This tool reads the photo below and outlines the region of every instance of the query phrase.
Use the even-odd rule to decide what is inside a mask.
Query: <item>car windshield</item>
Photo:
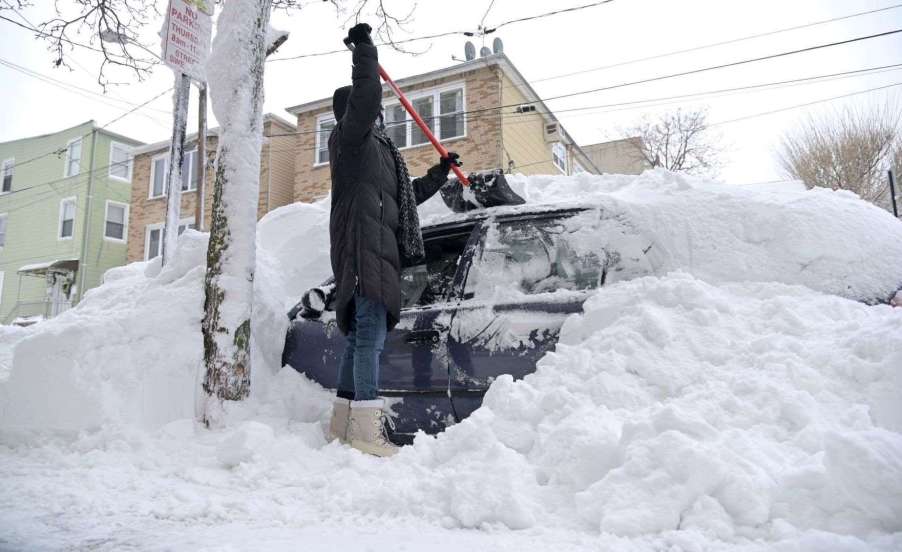
[[[489,226],[481,249],[467,278],[465,296],[480,298],[552,292],[560,290],[578,291],[599,287],[612,278],[621,279],[648,272],[642,248],[643,241],[620,220],[603,217],[598,209],[575,213],[568,213],[545,218],[494,222]]]

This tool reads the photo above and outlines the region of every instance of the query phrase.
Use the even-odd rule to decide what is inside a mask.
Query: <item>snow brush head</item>
[[[352,87],[350,86],[345,86],[335,90],[333,96],[333,112],[336,121],[340,121],[346,111],[348,102]]]

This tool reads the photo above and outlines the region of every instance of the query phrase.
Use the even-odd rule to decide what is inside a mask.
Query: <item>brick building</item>
[[[574,141],[520,73],[502,52],[427,73],[398,80],[398,84],[446,147],[461,154],[467,172],[499,168],[525,174],[573,174],[579,172],[600,173],[599,169]],[[298,138],[294,190],[294,201],[311,201],[327,194],[330,188],[327,139],[334,122],[330,97],[288,108],[288,112],[297,117]],[[404,155],[412,176],[422,175],[437,159],[437,154],[385,85],[384,90],[385,118],[389,133]]]
[[[167,170],[169,151],[169,140],[134,148],[134,169],[131,184],[131,203],[128,229],[127,262],[146,260],[159,255],[166,212],[165,177]],[[296,129],[294,125],[274,115],[268,114],[264,117],[264,141],[261,153],[260,186],[258,206],[258,219],[273,209],[294,202],[294,194]],[[198,198],[196,173],[197,135],[189,135],[186,140],[185,170],[182,181],[180,228],[198,228],[195,215]],[[214,174],[212,168],[218,141],[218,129],[211,129],[208,133],[206,147],[208,166],[205,179],[204,209],[200,226],[204,230],[208,230],[212,203],[212,190]]]

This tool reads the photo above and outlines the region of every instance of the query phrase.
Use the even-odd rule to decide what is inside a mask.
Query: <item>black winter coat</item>
[[[390,330],[400,319],[400,257],[397,239],[399,215],[398,210],[398,181],[394,158],[387,143],[373,128],[381,109],[382,92],[376,47],[360,43],[353,52],[352,86],[346,109],[342,115],[336,107],[337,124],[328,138],[332,188],[330,222],[330,252],[332,269],[336,280],[335,309],[339,329],[347,335],[354,312],[355,289],[362,296],[381,302],[388,311],[387,324]],[[435,194],[447,180],[447,173],[438,164],[429,170],[426,176],[412,180],[417,205]]]

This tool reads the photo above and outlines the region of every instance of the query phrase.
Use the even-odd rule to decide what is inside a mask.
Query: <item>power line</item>
[[[114,119],[103,125],[93,129],[89,132],[77,137],[76,139],[83,139],[90,136],[94,132],[104,129],[140,109],[164,95],[172,91],[172,87],[160,93],[148,100],[132,108]],[[16,168],[54,154],[61,155],[67,148],[58,148],[46,153],[33,157],[21,162],[15,162],[12,168]]]
[[[548,101],[593,93],[664,80],[716,70],[744,65],[818,50],[893,35],[902,32],[902,28],[894,30],[828,43],[768,55],[685,71],[597,88],[554,96],[547,98],[541,101]]]
[[[847,15],[813,22],[733,39],[650,56],[639,58],[602,66],[557,75],[538,79],[534,79],[529,82],[533,83],[544,82],[623,66],[683,54],[765,37],[792,31],[808,28],[825,24],[900,8],[902,4],[897,4],[891,6]]]
[[[841,95],[831,97],[768,111],[750,115],[728,120],[712,123],[707,126],[710,127],[733,123],[774,114],[836,100],[855,96],[863,94],[891,88],[902,85],[902,81],[892,84],[881,86]]]
[[[110,104],[110,100],[120,102],[132,107],[138,105],[127,100],[104,95],[83,87],[61,81],[34,71],[1,58],[0,59],[0,64],[27,76],[30,76],[47,83],[52,84],[69,91],[83,96],[86,94],[97,97],[96,100],[101,100],[108,105],[119,109],[123,106]],[[169,114],[169,112],[153,108],[152,109],[161,113]],[[78,94],[82,91],[84,94]],[[87,98],[91,100],[96,98]]]
[[[535,15],[533,16],[528,16],[503,22],[486,31],[488,33],[492,32],[507,25],[540,19],[558,14],[572,12],[599,6],[613,2],[615,0],[604,0],[587,4],[553,11]]]
[[[602,5],[615,1],[613,0],[605,0],[580,6],[552,11],[516,19],[505,21],[496,25],[490,29],[483,29],[475,32],[462,30],[444,32],[388,42],[377,43],[376,46],[390,46],[425,40],[440,38],[455,35],[471,36],[489,34],[502,27],[512,24],[534,20]],[[346,48],[331,50],[278,58],[267,59],[266,62],[274,62],[324,56],[349,52]]]
[[[554,115],[567,112],[647,104],[671,100],[763,89],[770,87],[783,87],[804,84],[819,80],[858,76],[862,76],[891,69],[896,70],[902,67],[902,63],[894,64],[805,77],[743,86],[678,95],[604,104],[600,104],[549,111],[536,111],[504,113],[488,113],[488,111],[500,110],[505,108],[531,104],[535,102],[462,111],[450,114],[441,114],[423,118],[427,121],[433,121],[445,117],[459,115],[464,115],[467,122],[501,115],[505,116],[526,117],[538,115]],[[273,134],[269,137],[283,137],[332,132],[329,130],[312,130]],[[386,128],[409,124],[409,120],[387,124]]]

